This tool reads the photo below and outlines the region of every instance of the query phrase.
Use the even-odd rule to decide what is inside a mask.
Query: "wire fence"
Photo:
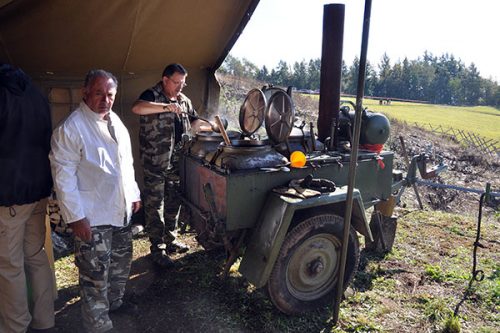
[[[478,150],[483,153],[488,155],[495,159],[500,159],[500,143],[498,140],[490,139],[485,138],[472,132],[456,129],[449,127],[444,127],[441,125],[436,126],[431,124],[414,123],[415,126],[424,130],[430,131],[440,135],[446,136],[455,141],[472,148]]]

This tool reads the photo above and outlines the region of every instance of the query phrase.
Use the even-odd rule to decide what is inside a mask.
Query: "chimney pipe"
[[[324,6],[323,27],[322,52],[321,65],[320,88],[319,113],[317,126],[318,130],[318,137],[320,141],[325,142],[326,138],[330,136],[329,150],[333,150],[334,144],[334,135],[338,122],[340,103],[343,43],[344,28],[345,4],[328,4]]]

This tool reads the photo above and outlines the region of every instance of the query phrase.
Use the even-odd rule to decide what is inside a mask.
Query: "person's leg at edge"
[[[37,203],[23,205],[16,205],[9,207],[0,206],[0,316],[0,332],[10,333],[25,332],[30,323],[32,318],[28,310],[28,294],[26,282],[26,277],[24,269],[24,258],[23,247],[26,222],[30,217],[37,204]]]
[[[46,229],[45,225],[45,221],[47,198],[38,203],[26,224],[24,244],[25,264],[25,269],[28,282],[32,292],[31,296],[32,302],[31,306],[32,318],[31,327],[37,329],[46,329],[54,326],[54,287],[53,276],[44,246]]]

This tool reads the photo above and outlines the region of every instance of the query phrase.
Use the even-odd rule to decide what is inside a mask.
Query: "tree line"
[[[468,66],[452,55],[446,54],[435,56],[428,52],[424,52],[423,56],[413,60],[398,60],[393,65],[388,55],[384,54],[379,64],[375,67],[369,62],[367,63],[365,83],[365,95],[389,98],[424,101],[436,104],[461,105],[473,106],[478,105],[486,105],[500,108],[500,84],[490,79],[482,78],[476,66],[472,63]],[[320,58],[307,61],[296,62],[291,65],[281,59],[275,68],[269,69],[265,66],[260,68],[245,58],[241,59],[229,55],[225,60],[219,71],[223,73],[241,77],[248,77],[282,87],[293,86],[299,89],[318,91],[320,86],[320,74],[321,62]],[[357,83],[359,68],[359,60],[357,56],[349,67],[343,60],[341,89],[344,94],[356,94]]]

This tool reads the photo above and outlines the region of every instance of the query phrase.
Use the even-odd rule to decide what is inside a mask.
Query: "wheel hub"
[[[321,273],[324,269],[325,268],[323,263],[320,257],[317,258],[317,259],[312,262],[308,264],[308,268],[310,276],[312,277],[317,275]]]
[[[335,284],[338,271],[340,242],[336,237],[330,234],[318,234],[303,242],[296,250],[290,259],[287,268],[287,285],[290,292],[294,297],[303,300],[313,300],[322,296],[331,291]]]

